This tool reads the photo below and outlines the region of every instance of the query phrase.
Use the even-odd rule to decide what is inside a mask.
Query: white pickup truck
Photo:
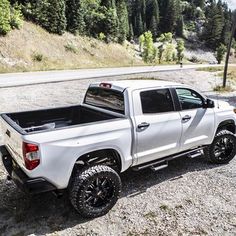
[[[170,160],[186,155],[193,158],[204,154],[208,161],[219,164],[227,163],[233,159],[236,153],[236,145],[235,130],[236,118],[235,109],[226,102],[210,100],[200,93],[188,86],[171,82],[148,80],[140,81],[129,80],[91,84],[87,91],[82,105],[13,113],[1,114],[2,135],[4,136],[4,145],[0,148],[4,166],[9,174],[8,178],[13,180],[21,189],[30,193],[37,193],[49,191],[60,193],[64,190],[68,190],[72,204],[79,213],[86,217],[97,217],[107,213],[115,204],[121,191],[121,182],[119,174],[130,168],[137,170],[149,168],[155,171],[167,167]]]

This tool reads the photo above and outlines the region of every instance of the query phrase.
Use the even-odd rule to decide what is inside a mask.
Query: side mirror
[[[211,99],[206,99],[208,100],[205,100],[204,108],[214,108],[215,106],[214,100],[213,102]]]

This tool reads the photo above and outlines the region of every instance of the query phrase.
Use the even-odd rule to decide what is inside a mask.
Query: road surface
[[[173,71],[180,70],[193,69],[212,66],[212,67],[220,65],[185,65],[181,69],[179,65],[170,65],[172,66],[166,65],[168,66],[154,66],[132,67],[109,68],[89,69],[68,70],[54,71],[28,72],[18,73],[12,73],[0,74],[0,88],[12,87],[46,83],[53,83],[57,82],[77,80],[84,79],[88,79],[106,77],[119,76],[124,75],[139,74],[156,72],[165,71]]]

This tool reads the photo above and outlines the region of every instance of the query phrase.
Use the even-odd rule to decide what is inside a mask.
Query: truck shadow
[[[58,200],[53,194],[49,193],[33,196],[26,195],[18,190],[13,183],[4,179],[0,179],[0,235],[28,235],[33,233],[42,235],[59,231],[64,230],[89,221],[80,217],[71,206],[67,194]],[[131,198],[143,193],[149,188],[165,181],[174,181],[189,172],[196,172],[219,167],[216,165],[209,165],[201,158],[191,159],[183,157],[175,160],[169,163],[169,167],[158,172],[154,172],[149,169],[137,172],[130,170],[121,175],[123,186],[122,198],[126,197]],[[94,219],[90,221],[101,220],[99,219]]]

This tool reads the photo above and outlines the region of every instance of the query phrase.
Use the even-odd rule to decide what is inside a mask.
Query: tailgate
[[[22,145],[22,135],[19,133],[9,125],[6,121],[1,118],[1,126],[2,130],[1,134],[3,139],[3,143],[6,147],[12,156],[19,165],[22,166],[24,162],[23,158]]]

